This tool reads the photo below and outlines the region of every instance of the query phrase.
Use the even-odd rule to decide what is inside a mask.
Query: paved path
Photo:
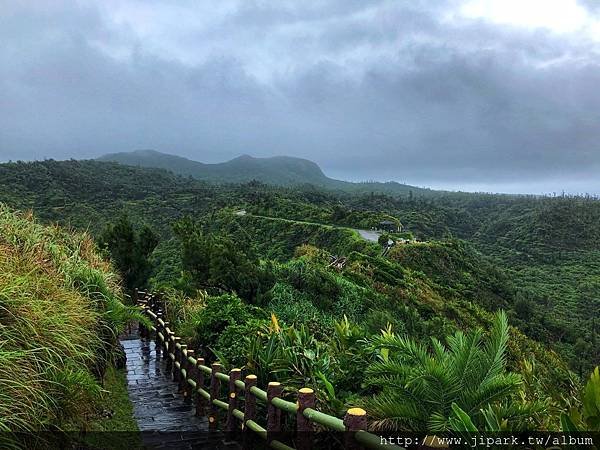
[[[134,408],[134,416],[142,433],[142,438],[145,448],[154,449],[211,449],[236,448],[237,446],[226,445],[219,433],[208,433],[208,423],[205,417],[199,418],[194,416],[194,409],[191,404],[185,404],[182,395],[178,393],[177,383],[172,382],[170,376],[165,369],[165,364],[161,359],[157,361],[154,341],[142,340],[136,336],[131,335],[121,339],[127,358],[126,366],[127,370],[127,385],[129,396]]]
[[[370,230],[356,229],[338,225],[327,224],[282,218],[278,217],[274,217],[259,215],[250,214],[245,211],[236,211],[234,215],[241,216],[247,216],[265,219],[268,220],[279,221],[291,223],[311,225],[316,226],[320,226],[328,228],[334,228],[350,230],[357,232],[362,238],[368,241],[377,243],[379,237],[382,233],[380,231]]]
[[[355,229],[359,234],[362,238],[368,241],[377,243],[379,238],[380,237],[382,233],[378,231],[372,230]]]

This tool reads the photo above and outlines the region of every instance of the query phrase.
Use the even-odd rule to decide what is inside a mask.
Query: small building
[[[395,222],[396,221],[384,220],[378,223],[378,230],[389,232],[400,232],[401,230],[401,225],[399,221]]]

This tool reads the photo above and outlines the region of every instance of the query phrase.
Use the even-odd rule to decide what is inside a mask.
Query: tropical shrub
[[[485,428],[487,420],[494,416],[496,425],[508,421],[523,421],[535,412],[538,405],[521,405],[515,397],[523,380],[516,373],[506,372],[506,349],[509,331],[506,314],[498,313],[486,342],[483,338],[483,332],[479,329],[466,334],[459,331],[448,338],[446,345],[433,338],[429,348],[409,338],[397,336],[392,333],[385,333],[373,342],[375,348],[380,350],[379,361],[368,368],[368,384],[378,387],[380,391],[365,403],[367,410],[375,417],[374,427],[383,430],[409,430],[436,433],[452,430],[457,424],[457,414],[465,413],[476,427]]]
[[[193,311],[187,319],[188,324],[193,330],[193,335],[190,340],[196,348],[207,350],[215,347],[222,333],[229,327],[233,325],[242,325],[248,323],[257,313],[257,309],[243,303],[239,297],[229,294],[224,294],[219,296],[206,296],[204,305],[193,310]]]

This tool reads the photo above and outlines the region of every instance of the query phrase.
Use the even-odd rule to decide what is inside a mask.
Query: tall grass
[[[93,410],[101,391],[99,378],[110,359],[117,334],[127,321],[135,315],[132,309],[123,305],[119,281],[108,263],[99,256],[90,237],[85,234],[72,233],[56,227],[39,225],[29,214],[16,214],[0,203],[0,432],[18,432],[50,429],[85,428],[86,420]]]

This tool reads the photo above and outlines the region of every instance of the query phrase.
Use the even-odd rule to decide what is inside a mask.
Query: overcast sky
[[[441,188],[511,192],[600,192],[600,8],[596,0],[457,0],[205,1],[111,0],[83,1],[37,0],[0,0],[0,160],[92,158],[108,152],[153,149],[207,162],[220,162],[245,153],[257,156],[288,155],[313,159],[330,176],[352,180],[391,180]]]

